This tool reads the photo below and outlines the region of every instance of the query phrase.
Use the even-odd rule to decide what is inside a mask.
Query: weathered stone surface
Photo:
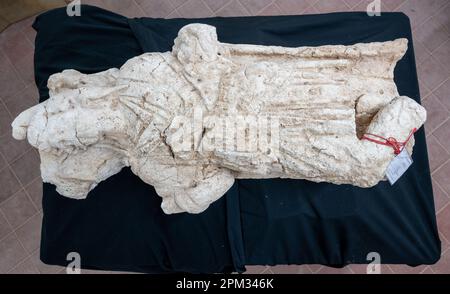
[[[386,168],[395,155],[392,148],[360,139],[365,132],[404,141],[413,128],[420,128],[426,119],[426,111],[412,99],[399,96],[393,77],[396,64],[407,50],[407,40],[403,39],[381,43],[358,44],[351,46],[333,46],[292,48],[219,43],[214,27],[193,23],[181,29],[171,52],[145,54],[131,59],[120,68],[88,75],[71,69],[52,75],[49,80],[50,98],[20,114],[13,123],[13,137],[27,140],[40,151],[42,180],[56,185],[59,193],[68,197],[82,199],[99,183],[127,166],[144,181],[153,186],[163,199],[162,208],[167,213],[189,212],[200,213],[232,187],[235,178],[289,178],[370,187],[384,179]],[[406,146],[411,153],[413,139]]]

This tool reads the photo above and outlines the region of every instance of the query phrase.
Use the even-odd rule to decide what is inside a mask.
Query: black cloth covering
[[[203,273],[243,271],[246,265],[305,264],[321,264],[338,267],[351,263],[368,263],[366,257],[369,252],[379,252],[382,263],[419,265],[436,263],[440,256],[440,243],[437,230],[430,173],[423,127],[415,134],[414,164],[393,187],[385,181],[370,189],[363,189],[347,185],[319,184],[307,181],[283,179],[255,180],[238,180],[227,194],[200,215],[181,214],[165,215],[160,208],[161,199],[150,185],[145,184],[127,168],[98,185],[85,200],[77,201],[59,195],[52,184],[44,184],[43,207],[44,214],[41,245],[41,260],[47,264],[67,265],[66,255],[73,251],[80,253],[82,268],[147,272],[184,272]],[[338,13],[321,15],[190,19],[153,19],[149,18],[129,19],[96,7],[83,5],[79,17],[68,17],[64,8],[40,14],[33,25],[37,32],[35,51],[35,75],[40,94],[40,102],[48,98],[47,80],[50,75],[70,68],[86,73],[93,73],[120,66],[129,58],[147,52],[170,50],[179,29],[186,24],[198,22],[215,25],[221,42],[287,46],[291,47],[381,41],[405,38],[410,40],[408,52],[395,69],[395,80],[400,93],[420,101],[409,19],[403,13],[385,13],[377,17],[370,17],[365,13]]]

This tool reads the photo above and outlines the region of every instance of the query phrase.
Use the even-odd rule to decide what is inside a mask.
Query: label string
[[[391,147],[393,148],[396,155],[400,154],[403,149],[410,140],[414,134],[417,130],[416,128],[413,128],[406,140],[403,142],[399,142],[394,138],[393,137],[385,138],[381,136],[375,134],[367,133],[363,135],[362,140],[367,140],[372,142],[378,144],[386,146]],[[376,138],[378,139],[373,139]]]

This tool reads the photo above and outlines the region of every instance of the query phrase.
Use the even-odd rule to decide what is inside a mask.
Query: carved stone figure
[[[400,96],[393,80],[395,66],[407,50],[407,39],[402,39],[381,43],[358,44],[350,46],[331,46],[294,48],[218,43],[215,27],[201,24],[190,24],[180,30],[171,52],[144,54],[131,59],[120,68],[93,74],[83,74],[72,69],[52,75],[48,81],[49,99],[21,113],[12,123],[14,139],[26,139],[40,152],[42,180],[54,184],[61,195],[82,200],[99,183],[127,166],[146,183],[153,185],[162,200],[164,213],[200,213],[229,189],[236,178],[289,178],[370,187],[385,179],[385,170],[395,155],[393,148],[362,139],[366,133],[404,141],[425,122],[427,111],[412,99]],[[414,137],[405,146],[412,153]]]

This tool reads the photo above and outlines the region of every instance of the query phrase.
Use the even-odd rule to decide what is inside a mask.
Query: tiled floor
[[[41,181],[39,175],[39,158],[37,152],[26,143],[13,140],[11,136],[10,123],[18,113],[37,102],[38,94],[33,81],[33,52],[35,33],[31,27],[32,17],[14,25],[0,34],[0,273],[58,273],[64,269],[42,264],[39,260],[39,242],[42,213],[41,202]],[[382,0],[382,11],[403,11],[410,17],[413,26],[421,92],[424,105],[428,111],[428,120],[426,128],[439,228],[443,245],[443,251],[441,261],[435,265],[412,268],[406,266],[390,265],[382,265],[382,273],[450,273],[450,173],[450,0]],[[85,4],[92,4],[109,9],[130,17],[148,16],[173,18],[178,17],[194,17],[258,15],[305,14],[339,11],[363,11],[372,0],[197,0],[81,0]],[[338,270],[316,265],[303,266],[279,266],[273,267],[257,266],[247,267],[250,273],[365,273],[365,266],[352,265]]]

